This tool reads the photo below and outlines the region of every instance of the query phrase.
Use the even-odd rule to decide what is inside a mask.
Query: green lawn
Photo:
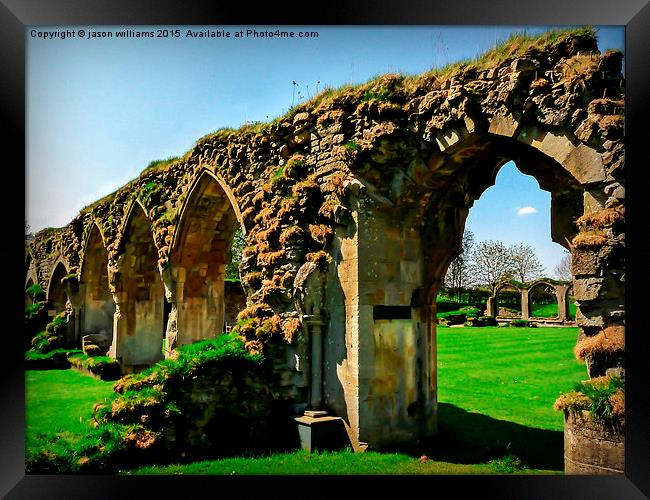
[[[557,328],[553,327],[523,328],[502,327],[458,328],[438,327],[438,373],[439,401],[457,406],[471,412],[477,412],[495,418],[542,429],[563,430],[563,418],[561,414],[552,410],[553,403],[561,393],[571,390],[576,382],[588,378],[584,364],[577,361],[572,352],[578,336],[578,328]]]
[[[558,312],[557,303],[553,303],[549,304],[531,304],[531,316],[536,317],[552,318],[558,316]],[[569,309],[571,318],[575,318],[575,313],[576,309],[574,303],[569,303]]]
[[[36,436],[40,434],[63,433],[84,434],[88,428],[88,421],[91,417],[93,405],[97,402],[103,401],[112,391],[113,382],[99,380],[72,369],[65,370],[26,370],[25,386],[26,406],[26,426],[25,430],[27,447],[33,446]]]
[[[553,403],[561,392],[572,389],[574,382],[588,378],[584,366],[573,358],[572,350],[577,336],[577,328],[519,328],[501,327],[459,328],[437,327],[438,344],[439,432],[437,436],[414,447],[380,453],[371,451],[361,454],[348,452],[307,454],[301,451],[274,454],[270,456],[242,457],[203,461],[179,465],[151,466],[125,472],[132,474],[433,474],[561,473],[563,469],[563,419],[561,414],[552,410]],[[110,394],[113,383],[100,381],[71,370],[27,371],[27,445],[36,433],[52,432],[83,433],[93,404]],[[430,458],[421,463],[419,458],[423,453]]]
[[[510,452],[523,459],[530,467],[562,471],[563,467],[563,414],[552,409],[553,403],[560,393],[571,390],[576,382],[588,378],[584,365],[575,360],[572,351],[578,336],[578,328],[516,328],[508,327],[456,328],[438,327],[439,436],[432,456],[463,463],[481,461],[488,457]]]
[[[502,460],[481,464],[468,464],[447,462],[430,459],[420,462],[420,457],[402,453],[383,453],[372,451],[357,453],[348,450],[340,452],[317,452],[311,453],[302,450],[288,453],[278,453],[265,457],[239,457],[195,462],[188,464],[159,465],[143,467],[124,473],[128,475],[349,475],[473,475],[514,473],[519,474],[552,474],[556,471],[539,470],[513,467],[510,462]]]

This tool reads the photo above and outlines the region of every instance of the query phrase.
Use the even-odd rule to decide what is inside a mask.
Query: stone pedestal
[[[350,444],[343,420],[341,417],[328,416],[326,412],[322,411],[307,411],[302,415],[293,419],[297,425],[298,434],[301,448],[311,453],[317,450],[339,450]]]

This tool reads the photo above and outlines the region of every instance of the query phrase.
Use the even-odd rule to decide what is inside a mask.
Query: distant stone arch
[[[164,291],[157,263],[158,253],[153,239],[151,222],[144,207],[138,200],[134,200],[127,209],[117,257],[117,271],[113,279],[113,294],[116,305],[113,333],[113,341],[110,348],[110,355],[118,360],[124,372],[138,371],[162,359],[162,346],[164,335]]]
[[[108,253],[106,249],[104,237],[97,223],[93,221],[90,226],[89,233],[84,242],[80,270],[81,320],[80,328],[82,335],[91,334],[105,334],[109,343],[112,338],[115,307],[115,303],[109,288],[108,269]]]
[[[499,316],[501,315],[510,316],[509,311],[507,314],[501,312],[501,306],[505,301],[505,299],[499,300],[499,294],[511,292],[514,299],[519,301],[519,312],[518,317],[525,317],[528,315],[528,311],[525,307],[525,301],[522,296],[523,288],[511,282],[505,282],[498,285],[495,289],[494,295],[496,315]]]
[[[215,337],[224,331],[225,304],[225,267],[230,261],[231,244],[235,231],[240,227],[244,230],[240,212],[228,187],[220,177],[206,169],[197,176],[179,213],[179,221],[170,244],[171,249],[168,269],[164,272],[168,298],[172,305],[167,330],[167,341],[168,349],[205,338]]]
[[[556,283],[551,282],[547,279],[541,278],[529,283],[525,298],[522,294],[522,311],[524,302],[527,302],[527,309],[529,313],[527,317],[522,314],[522,319],[529,319],[529,317],[535,317],[533,306],[533,300],[535,296],[535,292],[540,289],[542,289],[552,295],[557,307],[558,305],[559,306],[556,287]],[[558,308],[556,318],[560,318],[560,309]]]

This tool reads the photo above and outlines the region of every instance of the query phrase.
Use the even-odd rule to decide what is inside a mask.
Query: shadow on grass
[[[530,427],[507,421],[497,419],[478,413],[472,413],[449,403],[438,403],[438,419],[439,431],[437,435],[418,444],[417,449],[403,450],[415,454],[425,454],[431,459],[448,462],[466,464],[477,464],[504,457],[509,454],[514,454],[525,462],[529,468],[564,471],[563,450],[563,432]]]

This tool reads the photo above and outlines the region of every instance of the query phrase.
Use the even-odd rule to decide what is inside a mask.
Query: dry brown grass
[[[322,224],[314,225],[316,224],[309,224],[309,230],[312,238],[319,243],[326,244],[329,239],[333,234],[332,228],[326,225]]]
[[[255,211],[255,207],[251,206],[247,208],[242,212],[242,218],[244,222],[246,225],[250,225],[251,219],[251,217]]]
[[[597,54],[578,54],[560,63],[559,66],[563,74],[563,79],[567,88],[577,82],[582,82],[591,74],[597,70],[600,60],[600,56]]]
[[[288,216],[297,208],[298,204],[296,198],[292,197],[290,198],[284,198],[280,203],[280,209],[277,215],[279,219],[283,219]]]
[[[140,427],[135,430],[131,431],[124,436],[124,442],[129,446],[133,446],[136,448],[144,450],[149,448],[155,444],[159,435],[153,431]]]
[[[589,248],[600,247],[607,243],[607,237],[604,232],[595,230],[589,231],[581,232],[573,238],[572,245],[577,248]]]
[[[618,354],[624,352],[625,348],[625,328],[621,326],[611,326],[604,329],[596,335],[586,337],[576,344],[574,348],[574,354],[579,360],[583,360],[587,355],[600,354]]]
[[[248,319],[254,319],[270,317],[274,313],[269,306],[265,304],[252,304],[244,309],[238,314],[237,319],[239,321],[244,321]]]
[[[326,200],[321,206],[318,213],[320,216],[328,219],[332,219],[334,215],[334,211],[337,205],[336,201],[330,200]]]
[[[280,220],[276,219],[270,223],[266,229],[259,231],[255,234],[254,238],[257,243],[260,243],[272,240],[276,237],[280,227]]]
[[[321,270],[326,271],[328,267],[332,260],[330,256],[326,252],[321,250],[316,252],[307,253],[305,257],[307,261],[316,263]]]
[[[590,399],[584,394],[576,392],[570,392],[560,396],[555,402],[553,407],[555,411],[573,410],[588,410],[591,403]]]
[[[265,192],[261,190],[260,190],[253,196],[252,201],[252,202],[255,207],[259,207],[260,203],[264,201],[265,196]]]
[[[242,256],[245,257],[251,257],[257,255],[258,251],[258,245],[252,245],[250,246],[244,247],[242,251]]]
[[[292,189],[292,194],[299,198],[305,196],[309,191],[318,190],[319,186],[317,182],[314,179],[308,178],[295,184]]]
[[[245,347],[251,355],[261,354],[263,351],[264,344],[261,340],[255,339],[257,340],[250,340],[245,343]]]
[[[624,115],[608,115],[604,116],[598,120],[598,124],[601,129],[616,128],[624,128]]]
[[[280,235],[279,240],[281,244],[285,245],[291,240],[300,238],[304,236],[304,230],[298,226],[290,226],[284,229]]]
[[[550,84],[549,80],[545,78],[536,78],[530,85],[530,89],[543,88],[549,86]]]
[[[581,216],[577,221],[577,224],[583,227],[598,230],[625,222],[625,211],[624,206],[619,205]]]
[[[267,206],[260,211],[254,218],[254,223],[262,223],[262,222],[266,223],[270,221],[274,218],[275,214],[275,210],[272,206]]]
[[[255,335],[258,337],[267,337],[272,335],[276,335],[282,332],[282,321],[280,316],[276,314],[262,322],[262,324],[256,331]]]
[[[284,339],[289,343],[293,343],[295,340],[302,327],[302,323],[300,319],[301,318],[294,317],[286,319],[283,324],[282,328],[284,335]]]
[[[242,285],[247,287],[258,288],[262,281],[262,273],[254,271],[244,275],[241,279]]]
[[[265,266],[274,265],[284,257],[286,253],[284,249],[279,249],[281,250],[268,252],[258,254],[257,259],[257,263],[261,266]]]
[[[617,390],[609,399],[610,403],[612,407],[612,415],[624,421],[625,413],[625,395],[624,390]]]

